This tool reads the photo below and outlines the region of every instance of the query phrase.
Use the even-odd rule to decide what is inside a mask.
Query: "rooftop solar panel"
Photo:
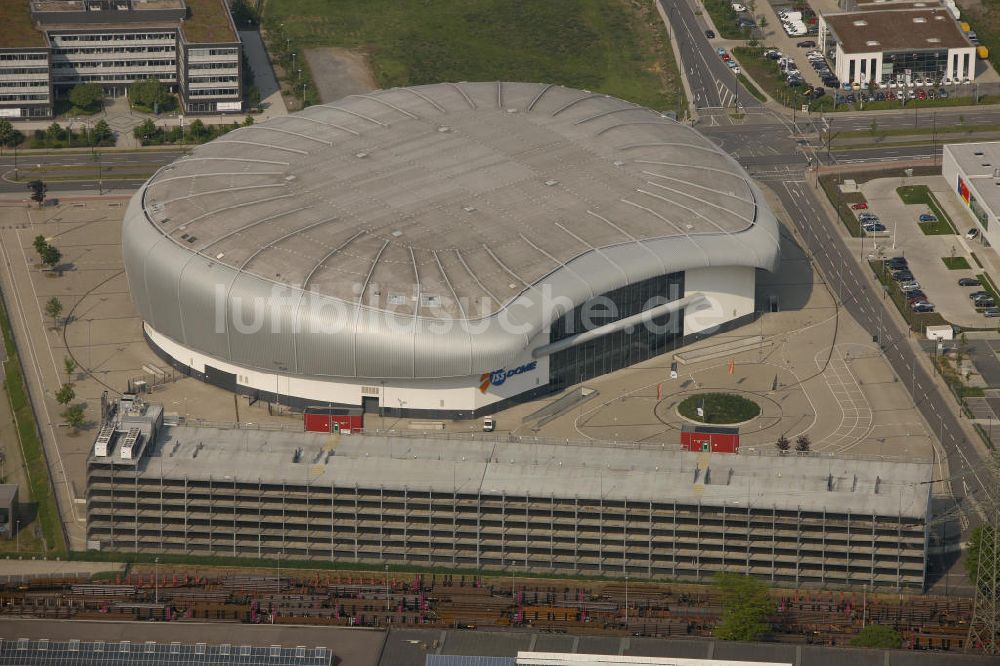
[[[103,641],[82,641],[78,640],[58,641],[39,639],[20,638],[15,641],[0,639],[0,666],[158,666],[162,665],[181,666],[331,666],[332,653],[324,647],[308,648],[304,646],[286,647],[278,645],[259,647],[244,645],[233,651],[231,644],[210,645],[203,643],[193,644],[144,642],[142,649],[132,650],[130,640],[107,644]],[[497,664],[483,664],[479,666],[508,666]]]

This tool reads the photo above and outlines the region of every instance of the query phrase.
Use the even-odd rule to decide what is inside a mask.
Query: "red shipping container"
[[[307,407],[304,411],[304,427],[307,432],[341,432],[347,434],[363,430],[363,410],[359,408]]]
[[[689,451],[723,453],[738,453],[739,445],[739,428],[684,424],[681,433],[681,444],[682,448]]]

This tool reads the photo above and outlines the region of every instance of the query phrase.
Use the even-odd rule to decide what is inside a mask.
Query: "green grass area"
[[[703,6],[710,16],[715,27],[719,37],[727,39],[743,39],[744,35],[737,25],[738,16],[737,12],[733,9],[731,0],[703,0]]]
[[[692,395],[684,399],[678,406],[678,411],[682,416],[695,421],[710,424],[728,424],[744,422],[758,416],[761,410],[757,403],[740,395],[728,393],[702,393]],[[697,411],[700,401],[704,401],[704,417],[699,417]]]
[[[954,230],[945,222],[939,219],[939,220],[932,222],[926,222],[918,223],[918,226],[925,235],[954,235]]]
[[[947,214],[943,210],[933,193],[924,185],[913,185],[896,188],[897,193],[904,204],[913,205],[925,205],[936,218],[938,222],[928,223],[921,223],[921,228],[925,234],[931,235],[958,234],[957,229]],[[948,230],[939,230],[942,224],[946,226]],[[927,230],[924,226],[925,224],[930,225]]]
[[[610,94],[658,110],[672,110],[682,113],[686,106],[678,72],[663,23],[653,3],[636,3],[625,0],[550,0],[546,2],[515,2],[496,0],[437,0],[433,2],[401,2],[390,0],[269,0],[265,6],[264,22],[272,42],[290,40],[301,47],[336,46],[365,51],[380,88],[452,81],[543,81]]]
[[[943,257],[942,260],[948,269],[953,270],[960,270],[969,269],[970,265],[964,257]]]
[[[758,100],[762,102],[766,102],[767,98],[765,94],[760,90],[754,82],[741,73],[742,74],[737,75],[737,80]]]
[[[995,60],[1000,54],[1000,13],[1000,0],[983,0],[979,3],[963,3],[961,20],[969,23],[971,27],[976,33],[981,45],[985,46],[989,49],[991,62]]]
[[[982,290],[990,293],[995,302],[1000,303],[1000,290],[998,290],[994,282],[986,272],[975,275],[976,277],[980,281]]]
[[[45,555],[63,556],[66,552],[66,543],[56,500],[40,435],[23,376],[19,358],[7,312],[2,299],[0,299],[0,329],[7,358],[4,364],[4,380],[15,422],[24,465],[29,479],[28,498],[22,494],[21,502],[31,501],[37,504],[37,516],[45,543]],[[31,526],[22,524],[22,530]]]
[[[961,122],[954,125],[948,125],[941,123],[933,127],[922,126],[878,129],[877,134],[884,137],[891,136],[898,136],[946,134],[963,134],[994,132],[1000,132],[1000,124],[969,124]],[[871,137],[871,130],[851,130],[840,132],[839,137],[846,138]],[[921,121],[926,123],[926,117]]]
[[[839,189],[840,177],[835,175],[820,176],[820,184],[824,192],[836,211],[839,218],[853,237],[859,237],[863,234],[859,222],[850,206],[852,204],[864,201],[864,196],[859,192],[844,193]]]
[[[882,284],[886,292],[898,309],[911,330],[922,334],[926,326],[945,325],[949,323],[938,312],[924,313],[916,313],[911,310],[905,296],[896,283],[882,261],[870,261],[869,266]]]
[[[731,50],[744,72],[765,92],[775,100],[789,107],[798,109],[804,104],[809,104],[811,111],[832,111],[834,104],[832,97],[828,95],[816,100],[807,99],[801,92],[805,87],[793,88],[788,87],[776,61],[763,57],[764,47],[736,47]]]
[[[972,106],[978,102],[971,96],[952,96],[947,97],[921,100],[917,99],[907,100],[904,105],[898,100],[870,101],[862,104],[856,101],[852,108],[844,104],[838,105],[838,110],[898,110],[902,109],[919,111],[923,109],[962,106]],[[980,95],[978,104],[984,105],[996,103],[1000,98],[993,96]],[[840,91],[841,96],[853,94],[847,91]],[[871,135],[866,129],[861,132]]]
[[[32,16],[30,3],[23,0],[0,0],[0,15],[3,19],[3,27],[0,31],[0,49],[26,47],[34,47],[45,48],[47,44],[47,39],[41,31],[37,30]]]

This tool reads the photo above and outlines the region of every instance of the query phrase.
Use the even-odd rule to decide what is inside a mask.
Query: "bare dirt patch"
[[[378,87],[373,76],[366,57],[363,53],[342,48],[331,47],[305,49],[305,55],[321,102],[325,103],[334,101],[345,96],[370,92]]]

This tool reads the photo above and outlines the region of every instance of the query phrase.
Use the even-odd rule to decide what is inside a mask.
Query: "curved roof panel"
[[[272,282],[403,315],[477,318],[495,313],[537,282],[582,255],[621,244],[675,237],[701,247],[706,237],[740,233],[755,223],[758,201],[740,165],[697,132],[655,112],[606,95],[533,83],[462,83],[385,90],[354,96],[231,132],[159,172],[147,185],[143,208],[158,230],[177,244],[237,270]]]

